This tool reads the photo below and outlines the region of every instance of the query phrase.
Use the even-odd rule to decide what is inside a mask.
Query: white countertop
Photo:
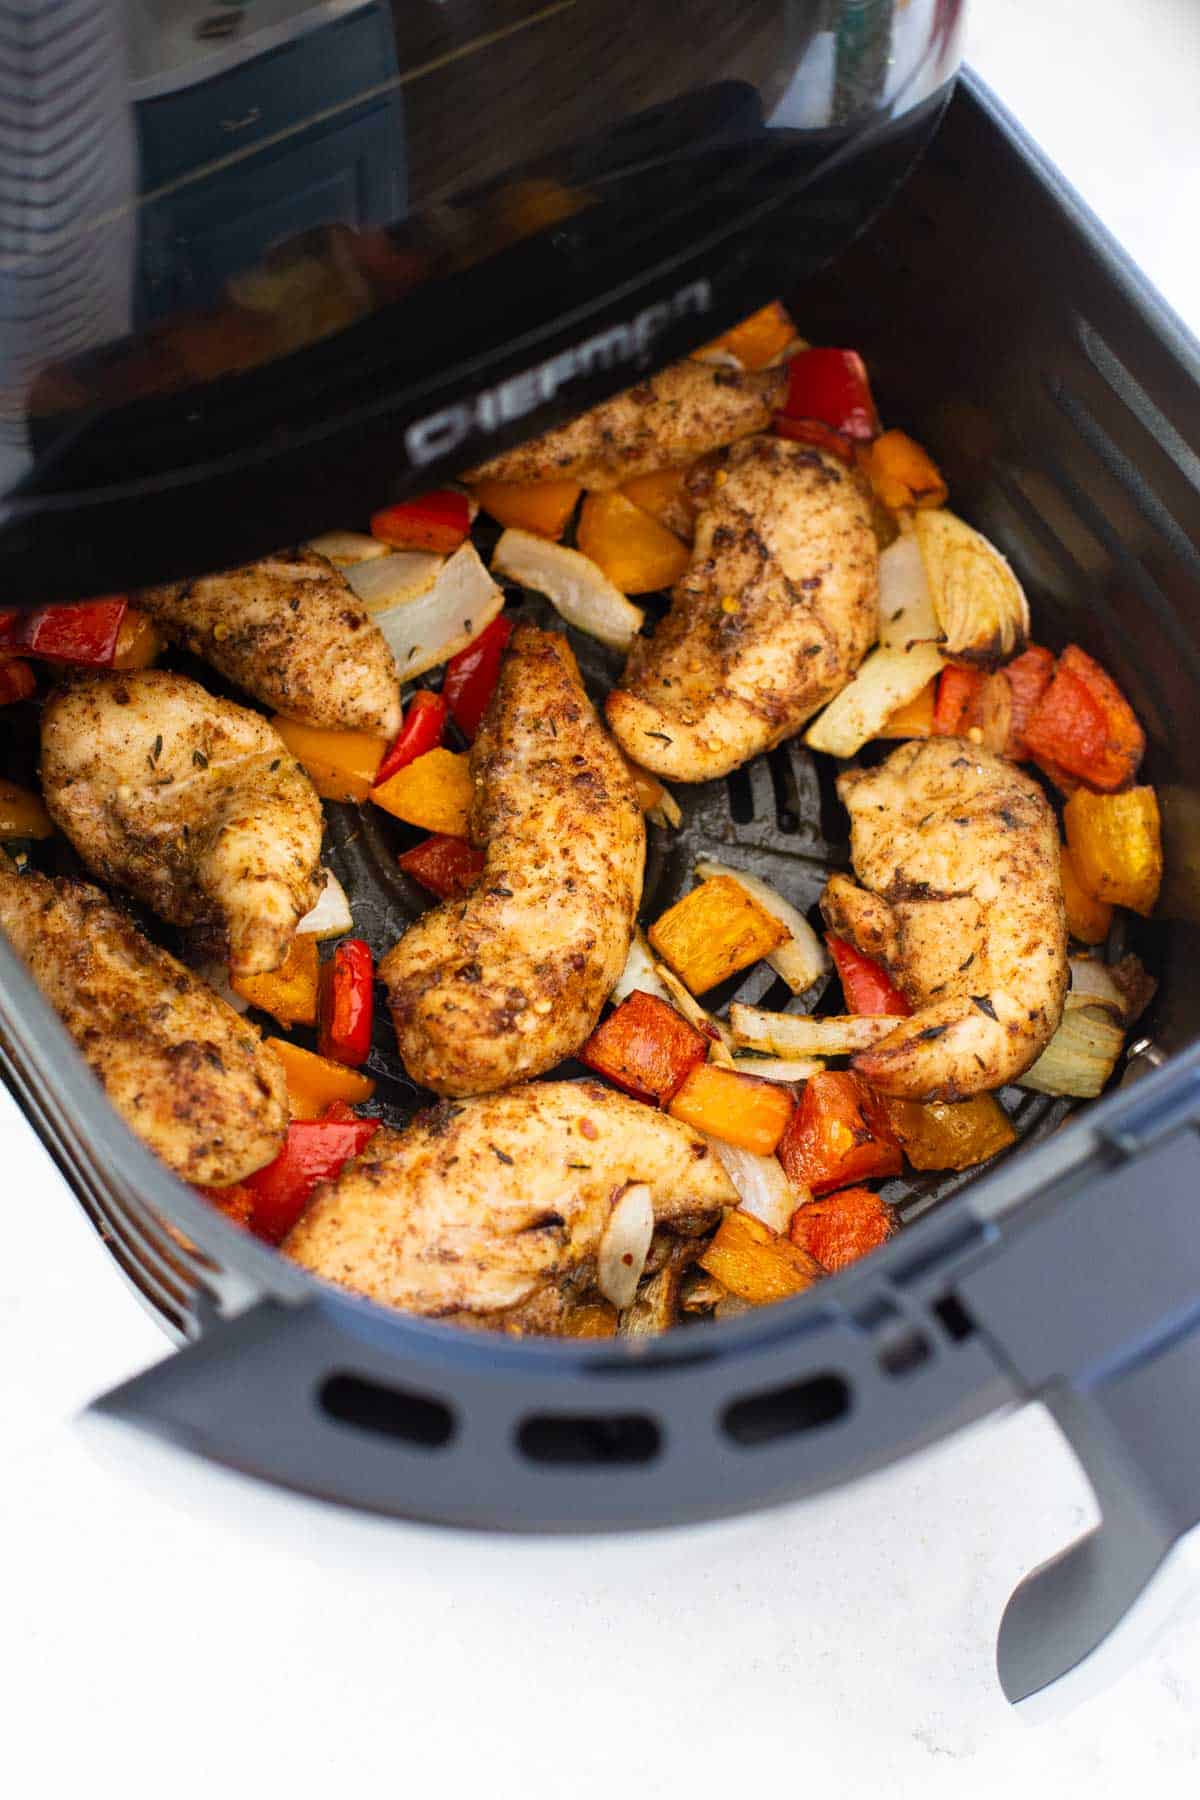
[[[9,1197],[0,1286],[0,1420],[6,1454],[0,1486],[0,1781],[13,1797],[110,1788],[127,1796],[344,1792],[357,1777],[381,1777],[386,1792],[486,1786],[501,1797],[774,1793],[1008,1799],[1027,1784],[1099,1800],[1152,1786],[1167,1796],[1192,1790],[1200,1757],[1200,1621],[1178,1623],[1114,1686],[1052,1726],[1028,1727],[1002,1701],[992,1666],[995,1624],[1022,1574],[1077,1536],[1095,1516],[1086,1482],[1037,1408],[987,1423],[914,1461],[832,1496],[739,1521],[637,1537],[578,1541],[495,1538],[367,1519],[290,1498],[78,1417],[87,1399],[163,1354],[164,1340],[133,1300],[13,1103],[0,1091],[0,1160]],[[975,0],[972,59],[1136,256],[1193,329],[1200,329],[1200,269],[1196,254],[1200,14],[1187,0],[1059,1],[1052,21],[1037,0]],[[1136,12],[1158,47],[1122,53],[1123,78],[1142,57],[1141,100],[1117,102],[1104,21]]]

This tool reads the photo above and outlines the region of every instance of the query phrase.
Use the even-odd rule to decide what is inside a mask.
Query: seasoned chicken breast
[[[123,886],[170,923],[212,925],[227,939],[232,971],[246,975],[276,968],[284,960],[297,923],[314,904],[320,884],[319,857],[323,823],[320,802],[306,775],[264,717],[212,695],[183,675],[153,671],[97,674],[60,688],[46,701],[41,720],[41,777],[47,809],[88,866],[107,883]]]
[[[415,1118],[403,1133],[380,1131],[360,1158],[314,1194],[310,1207],[284,1243],[283,1252],[315,1273],[387,1304],[422,1314],[515,1329],[547,1327],[564,1290],[582,1291],[592,1281],[600,1238],[615,1202],[630,1182],[647,1183],[658,1227],[684,1238],[708,1231],[737,1197],[719,1159],[693,1130],[593,1081],[531,1083],[462,1104],[439,1106]]]
[[[221,1187],[237,1181],[275,1159],[289,1124],[284,1068],[257,1031],[179,961],[150,942],[97,888],[82,882],[18,874],[7,856],[0,855],[0,927],[69,1031],[125,1123],[172,1169],[187,1181]]]
[[[705,453],[765,429],[785,396],[789,376],[785,367],[748,373],[689,360],[675,364],[552,431],[489,460],[463,477],[469,481],[488,479],[532,482],[571,479],[593,490],[614,488],[637,474],[687,466]]]
[[[837,786],[851,817],[851,855],[862,889],[841,874],[831,878],[821,901],[830,928],[885,965],[915,1009],[887,1038],[854,1058],[854,1065],[880,1092],[917,1099],[957,1100],[1013,1081],[1035,1061],[1060,1023],[1068,981],[1067,934],[1060,876],[1059,839],[1053,812],[1038,784],[1012,764],[957,738],[904,743],[875,769],[846,771]]]
[[[320,554],[300,548],[232,571],[140,591],[136,600],[175,639],[257,699],[281,713],[316,726],[358,730],[391,740],[401,722],[400,679],[389,645],[355,595],[344,575]]]
[[[636,638],[621,680],[605,701],[608,723],[627,754],[660,777],[692,782],[720,777],[793,734],[849,681],[877,633],[878,553],[867,498],[857,477],[829,453],[770,436],[755,436],[698,468],[690,484],[701,502],[691,566],[674,591],[670,612],[650,638]]]
[[[641,892],[645,845],[644,825],[624,763],[595,715],[565,636],[521,625],[515,632],[493,697],[473,747],[471,765],[475,786],[471,837],[486,853],[486,868],[468,897],[439,905],[419,919],[380,963],[402,1061],[413,1080],[445,1096],[488,1092],[552,1068],[578,1048],[589,1034],[626,960]]]

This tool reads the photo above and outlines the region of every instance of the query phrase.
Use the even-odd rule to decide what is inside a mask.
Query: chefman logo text
[[[463,402],[459,402],[409,426],[404,440],[410,461],[418,467],[450,454],[477,431],[492,432],[500,425],[525,416],[577,378],[637,360],[670,323],[689,314],[702,314],[712,307],[710,283],[702,278],[678,290],[669,300],[646,307],[627,323],[617,324]]]

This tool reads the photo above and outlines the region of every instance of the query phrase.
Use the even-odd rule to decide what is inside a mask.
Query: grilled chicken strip
[[[441,1105],[415,1118],[404,1132],[379,1131],[361,1158],[316,1191],[309,1209],[283,1244],[284,1253],[322,1277],[409,1312],[515,1329],[550,1322],[561,1289],[581,1291],[594,1279],[596,1253],[613,1204],[631,1181],[649,1185],[656,1226],[684,1238],[707,1232],[738,1198],[719,1160],[698,1133],[595,1082],[534,1082],[457,1106]]]
[[[289,1124],[284,1068],[257,1031],[186,967],[152,943],[92,885],[72,880],[51,880],[37,873],[19,876],[7,856],[0,856],[0,927],[65,1025],[126,1124],[173,1170],[187,1181],[216,1186],[232,1184],[275,1159]]]
[[[821,902],[828,926],[885,966],[915,1009],[888,1037],[854,1058],[854,1067],[883,1093],[918,1099],[957,1100],[1017,1079],[1039,1056],[1061,1020],[1068,979],[1067,934],[1061,884],[1058,834],[1052,810],[1038,784],[1010,763],[959,738],[905,743],[873,770],[849,770],[838,779],[838,791],[851,816],[851,856],[863,889],[841,874],[830,878]]]
[[[56,690],[43,709],[41,727],[42,784],[48,811],[88,866],[108,884],[122,886],[172,924],[213,926],[227,938],[231,968],[240,975],[269,971],[283,963],[297,923],[315,902],[320,884],[321,805],[309,780],[268,722],[258,714],[216,697],[184,676],[162,671],[93,675]]]
[[[509,450],[469,472],[465,479],[539,482],[568,478],[594,490],[615,488],[633,476],[663,469],[685,467],[707,452],[764,430],[786,394],[788,375],[785,368],[743,373],[694,361],[684,361],[671,366],[543,436]]]
[[[358,730],[390,740],[401,723],[400,678],[388,644],[355,595],[344,575],[320,554],[300,548],[232,571],[140,591],[136,602],[164,626],[169,635],[263,703],[288,716],[316,726]]]
[[[595,715],[565,637],[522,625],[516,631],[471,756],[475,795],[471,826],[472,840],[487,852],[485,869],[467,899],[447,902],[419,919],[381,962],[401,1059],[412,1079],[442,1095],[483,1094],[548,1070],[575,1051],[590,1033],[627,957],[641,892],[645,845],[643,822],[624,763]]]
[[[878,553],[867,499],[858,478],[832,455],[775,437],[756,435],[698,468],[689,484],[704,507],[697,523],[691,567],[674,590],[670,612],[650,637],[635,640],[619,685],[605,701],[608,723],[627,754],[659,776],[693,783],[722,776],[793,734],[849,681],[873,641],[877,625]]]

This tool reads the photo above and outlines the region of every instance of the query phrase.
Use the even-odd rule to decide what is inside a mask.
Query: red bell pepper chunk
[[[401,769],[441,744],[448,711],[447,704],[442,695],[421,688],[413,695],[396,738],[387,752],[376,774],[373,785],[379,787]]]
[[[635,989],[597,1028],[578,1053],[581,1061],[642,1102],[667,1106],[693,1069],[707,1060],[708,1040],[664,1001]]]
[[[889,1015],[910,1016],[912,1009],[903,993],[898,989],[880,964],[862,954],[849,942],[833,934],[827,934],[825,939],[841,982],[848,1012],[876,1016]]]
[[[853,466],[855,459],[855,441],[818,420],[792,418],[780,413],[774,420],[774,434],[796,441],[805,442],[826,450],[837,456],[849,466]]]
[[[31,697],[36,690],[36,677],[28,663],[16,658],[4,657],[0,660],[0,705],[6,705]]]
[[[872,1252],[891,1236],[895,1228],[890,1210],[880,1195],[867,1188],[853,1186],[802,1206],[793,1214],[788,1235],[792,1242],[808,1252],[831,1274]]]
[[[318,1010],[318,1053],[323,1056],[351,1067],[361,1066],[369,1054],[374,1014],[374,965],[369,946],[361,939],[346,939],[338,945],[331,960],[322,966]]]
[[[513,631],[513,621],[500,613],[466,648],[449,660],[442,688],[442,694],[454,719],[469,741],[473,741],[496,685],[503,655]]]
[[[1053,652],[1042,646],[1030,645],[1027,650],[1004,666],[1003,672],[1008,681],[1011,697],[1011,714],[1009,732],[1005,753],[1015,760],[1024,760],[1029,754],[1025,739],[1025,730],[1036,706],[1050,683],[1054,671],[1055,659]]]
[[[880,1098],[853,1071],[826,1071],[810,1077],[777,1148],[778,1158],[790,1180],[799,1186],[808,1186],[815,1196],[870,1179],[897,1175],[902,1169],[902,1154]]]
[[[1066,774],[1102,791],[1115,791],[1133,780],[1145,750],[1144,732],[1125,696],[1104,669],[1074,643],[1060,655],[1051,680],[1035,706],[1025,728],[1024,737],[1029,750],[1038,763],[1060,767]]]
[[[321,1182],[336,1177],[347,1162],[361,1153],[382,1122],[373,1118],[346,1120],[328,1117],[317,1120],[291,1122],[282,1151],[270,1165],[245,1178],[243,1186],[253,1194],[253,1213],[249,1225],[256,1235],[278,1245],[297,1222],[315,1189]]]
[[[476,849],[465,838],[434,833],[398,857],[399,867],[440,899],[460,897],[469,890],[483,870],[485,862],[484,854]]]
[[[878,435],[879,423],[864,362],[856,352],[829,348],[812,348],[797,353],[789,362],[789,383],[783,413],[787,419],[820,422],[848,438],[866,442]]]
[[[108,666],[112,663],[128,602],[124,596],[110,596],[89,601],[41,607],[24,614],[9,610],[0,616],[0,649],[87,666]]]
[[[942,669],[938,682],[933,719],[933,735],[962,736],[968,709],[986,676],[979,670],[949,665]]]
[[[371,534],[396,549],[429,551],[448,553],[458,549],[467,536],[470,523],[469,501],[466,495],[452,490],[439,490],[377,511],[370,520]]]

